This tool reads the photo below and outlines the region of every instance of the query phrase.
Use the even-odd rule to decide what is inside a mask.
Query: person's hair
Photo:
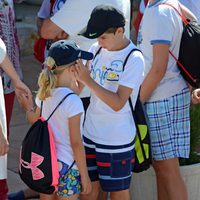
[[[51,96],[51,90],[55,88],[57,83],[57,74],[61,74],[70,64],[57,67],[53,58],[51,57],[47,57],[47,58],[45,61],[45,65],[46,65],[45,69],[43,69],[39,76],[38,81],[39,89],[37,93],[37,97],[42,101]]]
[[[119,27],[110,27],[112,28],[108,28],[105,32],[106,33],[114,33],[115,34],[118,28],[121,28]],[[124,27],[120,27],[124,29],[122,30],[125,31]]]

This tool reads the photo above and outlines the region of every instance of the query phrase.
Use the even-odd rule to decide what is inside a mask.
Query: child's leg
[[[93,182],[92,183],[92,192],[90,194],[86,195],[80,195],[80,200],[97,200],[98,199],[99,189],[100,191],[100,186],[99,181],[95,181]],[[102,198],[101,200],[103,200]]]
[[[47,194],[40,193],[40,200],[55,200],[56,198],[56,194],[49,195]]]
[[[83,136],[85,149],[86,154],[86,158],[88,171],[89,176],[92,182],[92,190],[90,194],[86,195],[80,195],[80,199],[83,200],[97,200],[100,189],[99,178],[97,164],[96,160],[96,156],[95,143],[87,138]]]
[[[79,200],[78,196],[79,198],[79,196],[77,193],[76,195],[70,196],[56,196],[55,200]]]
[[[89,170],[89,175],[92,182],[92,190],[91,194],[87,195],[81,195],[81,200],[97,200],[99,193],[101,187],[104,191],[113,192],[113,199],[118,195],[123,196],[122,200],[127,200],[130,198],[128,189],[129,189],[131,178],[134,160],[134,151],[133,147],[134,141],[130,142],[129,144],[117,146],[112,145],[112,146],[97,144],[85,137],[84,137],[84,144],[86,153],[88,172]],[[105,152],[109,150],[109,153]],[[115,195],[115,191],[117,191],[116,193]]]
[[[129,189],[127,189],[125,190],[113,192],[110,193],[110,199],[113,200],[123,200],[121,199],[126,200],[130,200],[130,196]]]

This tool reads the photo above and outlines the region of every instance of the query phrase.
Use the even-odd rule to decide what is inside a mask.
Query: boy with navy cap
[[[140,85],[143,79],[144,60],[141,53],[130,40],[125,37],[124,30],[125,20],[123,15],[120,11],[109,5],[98,5],[92,12],[86,28],[83,29],[79,34],[88,38],[97,38],[98,43],[94,44],[89,50],[95,55],[92,61],[87,64],[90,70],[82,64],[79,60],[74,68],[75,74],[75,78],[80,82],[88,87],[91,91],[91,100],[86,114],[86,118],[84,126],[84,144],[86,151],[87,164],[90,178],[93,185],[93,189],[92,193],[81,197],[81,200],[96,200],[99,190],[99,185],[105,191],[110,193],[110,198],[117,200],[130,200],[129,189],[132,172],[134,165],[134,140],[136,131],[135,124],[132,117],[128,100],[130,96],[134,107],[137,98]]]

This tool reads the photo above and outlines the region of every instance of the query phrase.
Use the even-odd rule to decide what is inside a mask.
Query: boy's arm
[[[154,44],[153,47],[153,59],[152,66],[149,72],[143,82],[141,86],[140,94],[140,98],[142,102],[146,102],[151,96],[153,92],[157,87],[160,82],[164,76],[166,72],[167,68],[168,61],[169,55],[169,45],[165,44]]]
[[[120,85],[119,86],[117,92],[112,92],[105,89],[99,85],[90,77],[90,73],[88,69],[84,66],[80,60],[78,60],[76,65],[74,69],[75,71],[75,77],[81,82],[85,85],[90,88],[91,92],[95,94],[97,96],[105,103],[114,110],[117,111],[118,111],[123,108],[129,97],[132,92],[132,90],[131,88]]]

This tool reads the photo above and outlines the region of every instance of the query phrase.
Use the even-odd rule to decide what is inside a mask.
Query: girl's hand
[[[90,193],[92,190],[92,185],[90,179],[88,175],[83,175],[85,176],[81,176],[82,191],[81,194],[85,195]]]
[[[199,103],[200,103],[200,89],[195,89],[192,93],[192,103],[196,104]]]
[[[76,61],[76,63],[73,68],[75,79],[86,85],[87,82],[91,79],[90,74],[90,72],[87,66],[86,66],[82,63],[82,59],[81,61],[80,59]]]
[[[17,97],[19,103],[22,108],[26,111],[32,110],[34,107],[33,100],[32,99],[32,95],[30,96],[29,94],[28,96],[24,94],[21,94],[21,95]]]
[[[7,140],[4,136],[1,127],[0,130],[0,156],[2,156],[8,153],[9,149],[9,144]]]

